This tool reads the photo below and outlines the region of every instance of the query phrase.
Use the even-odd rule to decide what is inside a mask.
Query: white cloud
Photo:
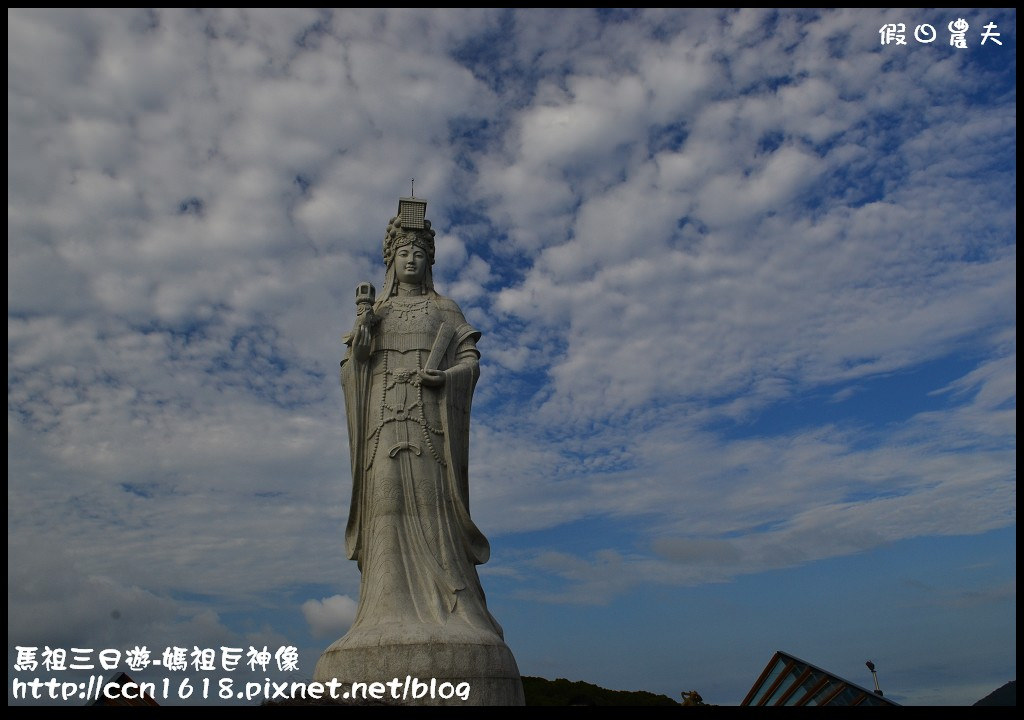
[[[151,592],[138,585],[128,584],[117,578],[83,572],[79,564],[72,561],[59,542],[34,538],[32,543],[14,538],[8,556],[14,561],[9,568],[9,635],[12,645],[64,647],[124,648],[144,644],[162,647],[218,640],[228,645],[235,637],[209,609]]]
[[[302,611],[314,635],[318,637],[341,637],[350,626],[356,617],[357,602],[346,595],[335,595],[321,600],[311,599],[302,604]]]

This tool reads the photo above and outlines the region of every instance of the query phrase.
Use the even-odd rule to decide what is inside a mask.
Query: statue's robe
[[[350,349],[340,371],[347,411],[353,486],[345,543],[349,558],[357,561],[362,575],[357,618],[341,645],[446,640],[474,642],[499,640],[503,630],[489,613],[475,566],[488,561],[490,545],[469,516],[468,443],[471,402],[479,370],[476,342],[481,334],[469,325],[455,303],[432,292],[423,296],[387,298],[374,309],[379,323],[374,329],[369,358],[360,361]],[[420,383],[418,371],[428,367],[444,372],[445,384],[434,388]]]

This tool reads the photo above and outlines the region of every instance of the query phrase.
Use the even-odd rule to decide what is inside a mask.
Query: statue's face
[[[419,284],[423,282],[427,265],[427,255],[422,249],[410,244],[396,249],[394,262],[397,279],[402,283]]]

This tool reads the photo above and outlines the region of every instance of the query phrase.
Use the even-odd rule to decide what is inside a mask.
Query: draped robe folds
[[[349,351],[340,371],[347,411],[353,486],[346,540],[348,557],[357,561],[362,575],[357,617],[342,645],[453,638],[475,642],[501,639],[503,631],[488,611],[475,566],[488,561],[489,543],[470,518],[468,484],[468,446],[470,406],[479,371],[476,341],[481,334],[470,326],[453,302],[432,292],[424,296],[387,298],[374,309],[380,323],[374,328],[369,357],[362,361]],[[445,382],[437,387],[420,384],[418,371],[430,365],[444,373]]]

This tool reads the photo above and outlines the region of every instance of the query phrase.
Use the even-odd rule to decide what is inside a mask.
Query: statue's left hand
[[[445,382],[445,372],[438,370],[424,369],[419,371],[419,373],[421,384],[430,387],[437,387],[443,385]]]

